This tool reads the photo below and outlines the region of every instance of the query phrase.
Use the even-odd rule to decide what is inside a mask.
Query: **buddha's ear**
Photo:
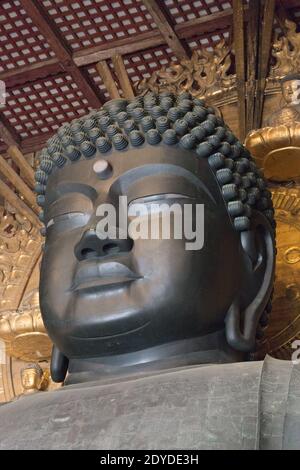
[[[226,326],[226,337],[230,346],[237,350],[245,352],[250,352],[255,349],[256,333],[260,320],[268,304],[272,294],[275,272],[275,260],[276,256],[274,235],[274,231],[266,217],[258,211],[254,211],[251,222],[251,229],[241,233],[241,241],[243,257],[243,276],[241,286],[241,291],[235,299],[230,307],[225,320]]]

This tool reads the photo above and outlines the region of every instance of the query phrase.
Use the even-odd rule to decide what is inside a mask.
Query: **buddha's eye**
[[[179,209],[180,207],[179,203],[183,201],[185,202],[192,199],[191,197],[186,195],[174,193],[168,193],[164,194],[159,194],[146,196],[132,200],[128,206],[128,218],[137,217],[142,217],[150,215],[156,215],[162,214],[166,211],[167,213],[171,207]]]
[[[185,195],[176,193],[166,193],[164,194],[159,194],[146,196],[138,198],[133,200],[129,203],[129,207],[133,205],[134,204],[146,204],[148,203],[162,201],[162,202],[171,200],[186,199],[190,199],[190,196]]]
[[[60,230],[66,230],[85,225],[87,222],[93,210],[93,205],[91,200],[84,195],[76,193],[68,193],[52,203],[46,212],[46,226],[47,230],[54,227]]]

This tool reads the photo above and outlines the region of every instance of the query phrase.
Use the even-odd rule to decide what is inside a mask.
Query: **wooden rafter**
[[[260,23],[261,27],[260,32],[258,48],[258,62],[257,81],[255,105],[254,118],[254,129],[261,127],[264,98],[264,94],[269,66],[271,48],[275,5],[275,0],[265,0],[263,7],[260,13]]]
[[[143,3],[152,17],[156,25],[164,39],[175,55],[179,60],[186,59],[190,58],[191,54],[190,51],[183,41],[181,41],[174,28],[167,10],[160,0],[142,0]]]
[[[238,105],[239,127],[239,136],[242,141],[245,137],[246,133],[246,90],[245,75],[246,69],[245,60],[245,34],[244,17],[243,2],[240,0],[233,0],[233,30],[234,44],[236,67],[237,83]]]
[[[121,55],[117,54],[115,54],[112,58],[112,60],[114,68],[116,75],[118,78],[121,88],[122,89],[124,98],[131,99],[135,97],[132,86],[128,75]]]
[[[36,152],[44,147],[48,139],[52,137],[53,135],[53,131],[51,131],[28,137],[21,141],[21,143],[20,147],[24,155],[28,154],[32,152]],[[0,145],[0,153],[4,153],[5,152],[9,153],[12,147],[9,147],[7,150],[4,146],[3,149]],[[13,159],[12,154],[8,156]],[[28,179],[26,177],[26,179],[29,183]]]
[[[77,67],[73,60],[71,52],[60,33],[57,29],[55,24],[43,8],[40,1],[35,0],[21,0],[22,5],[34,23],[39,29],[48,42],[52,49],[55,53],[64,71],[69,72],[73,79],[88,101],[91,106],[94,107],[101,104],[101,100],[99,94],[100,93],[92,82],[90,78],[85,75],[82,70]]]
[[[10,70],[0,73],[0,80],[4,81],[7,89],[22,85],[40,79],[47,78],[52,75],[57,75],[63,71],[63,69],[58,59],[57,58],[54,58],[41,62],[17,68],[17,69]]]
[[[0,179],[0,195],[10,204],[21,214],[25,217],[35,226],[41,227],[39,219],[33,210],[20,198],[18,196],[9,186]]]
[[[109,66],[105,60],[101,61],[99,61],[96,65],[96,67],[97,71],[103,82],[109,94],[111,99],[116,99],[120,98],[120,95],[117,87],[113,77]]]
[[[18,192],[22,195],[29,205],[34,211],[37,215],[39,212],[39,208],[36,203],[36,198],[33,192],[27,185],[23,180],[14,170],[10,164],[0,155],[0,172],[13,186]]]
[[[41,150],[45,145],[48,139],[53,136],[53,131],[51,132],[44,133],[34,136],[32,136],[28,137],[21,141],[21,143],[19,147],[24,155]],[[9,154],[9,152],[12,147],[7,147],[7,145],[0,145],[0,151],[3,155],[7,153],[8,154],[10,158],[13,158]],[[26,180],[29,185],[29,181],[27,177],[26,176]],[[0,131],[0,136],[1,134],[1,129]],[[25,178],[25,174],[23,172],[24,176]],[[30,186],[32,186],[31,183]]]
[[[24,156],[17,146],[11,145],[13,146],[8,147],[7,152],[7,153],[14,163],[19,169],[21,174],[22,175],[29,186],[29,187],[33,188],[35,184],[34,174],[34,170],[33,169]]]

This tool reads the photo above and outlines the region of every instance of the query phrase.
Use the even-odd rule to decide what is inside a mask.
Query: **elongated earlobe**
[[[275,262],[275,245],[271,227],[267,219],[262,214],[257,214],[251,231],[243,233],[241,240],[243,248],[251,260],[253,265],[253,281],[256,275],[255,269],[255,265],[260,255],[266,257],[265,269],[261,285],[252,302],[242,311],[240,307],[240,301],[237,297],[233,302],[228,311],[225,321],[225,328],[228,344],[238,351],[249,352],[254,351],[255,347],[257,329],[261,318],[267,307],[272,294],[274,280]],[[257,251],[254,241],[254,234],[257,229],[260,231],[265,251],[263,255]]]
[[[69,360],[69,359],[60,352],[56,346],[53,346],[52,352],[51,361],[50,371],[52,380],[57,383],[60,383],[64,381],[68,370]]]

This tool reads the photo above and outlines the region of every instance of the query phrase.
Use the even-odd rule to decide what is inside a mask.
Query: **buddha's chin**
[[[92,328],[89,324],[88,329],[85,324],[81,324],[73,325],[72,329],[68,336],[71,338],[76,338],[84,340],[103,339],[103,340],[117,338],[123,335],[124,336],[131,333],[137,332],[144,327],[150,323],[150,320],[145,319],[143,314],[141,318],[137,318],[133,319],[129,317],[127,319],[123,319],[121,314],[112,321],[110,316],[98,314],[101,315],[101,319],[98,323],[94,323]]]
[[[135,328],[129,329],[126,321],[114,324],[114,329],[108,334],[103,334],[103,324],[94,325],[94,331],[87,332],[84,327],[76,326],[71,329],[68,334],[55,334],[54,341],[62,352],[69,358],[90,358],[120,355],[142,349],[144,344],[143,339],[144,335],[144,331],[151,327],[151,320],[141,324],[136,324]]]
[[[82,290],[73,295],[69,302],[64,317],[67,319],[66,326],[69,319],[69,326],[66,330],[67,336],[71,338],[76,338],[84,340],[93,339],[107,339],[129,334],[142,328],[151,320],[152,313],[144,307],[145,303],[142,298],[137,299],[135,293],[122,286],[111,286],[104,290],[98,289],[93,294],[93,289]]]

